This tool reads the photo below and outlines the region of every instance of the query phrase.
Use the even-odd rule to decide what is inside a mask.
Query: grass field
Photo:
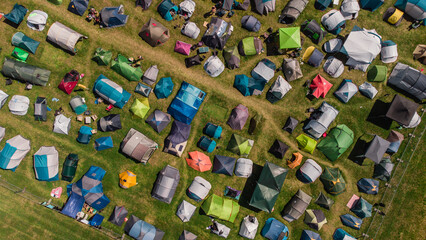
[[[255,144],[249,156],[255,163],[263,166],[266,160],[285,167],[285,160],[278,159],[266,152],[276,138],[291,146],[284,159],[289,158],[297,149],[296,137],[302,132],[302,125],[298,126],[292,136],[280,129],[289,115],[302,121],[309,117],[305,110],[310,107],[318,107],[324,99],[310,100],[305,97],[304,82],[320,73],[334,85],[325,100],[341,111],[329,129],[339,124],[345,124],[355,132],[355,139],[371,140],[374,133],[386,139],[389,130],[365,121],[376,99],[389,103],[396,92],[382,83],[372,83],[380,91],[374,100],[369,100],[358,93],[348,104],[343,104],[332,95],[344,78],[351,79],[358,85],[366,81],[366,73],[354,70],[345,72],[337,79],[330,78],[322,69],[301,65],[305,77],[291,83],[293,89],[280,101],[273,105],[265,99],[265,91],[261,96],[244,97],[232,86],[235,74],[249,74],[251,70],[265,55],[242,57],[240,68],[232,71],[227,68],[218,78],[210,78],[199,65],[187,70],[184,64],[185,56],[172,52],[177,39],[193,44],[197,42],[182,35],[172,26],[183,23],[182,19],[165,23],[155,9],[160,0],[154,0],[149,10],[145,11],[134,7],[134,0],[106,0],[90,1],[99,10],[103,7],[123,4],[130,19],[125,27],[110,29],[100,29],[66,10],[69,0],[58,7],[44,0],[22,0],[18,2],[31,10],[39,9],[49,13],[47,28],[41,32],[31,31],[23,21],[17,30],[4,23],[0,24],[1,61],[12,53],[11,36],[19,30],[41,43],[35,55],[31,55],[27,62],[52,71],[48,87],[34,86],[32,91],[24,91],[25,85],[16,81],[10,86],[5,85],[4,76],[0,76],[0,88],[11,96],[17,94],[29,96],[33,104],[37,96],[45,96],[51,109],[62,107],[68,117],[76,118],[68,103],[71,98],[78,94],[85,98],[89,109],[100,117],[113,113],[121,114],[123,129],[112,133],[97,133],[92,139],[104,136],[112,136],[115,145],[113,149],[95,152],[92,141],[88,146],[76,143],[77,131],[83,124],[74,120],[69,136],[52,133],[54,117],[52,112],[48,112],[48,122],[35,122],[32,115],[34,108],[32,103],[27,116],[17,116],[9,113],[6,105],[0,112],[0,126],[7,128],[5,140],[19,134],[30,140],[32,149],[15,172],[1,171],[2,177],[18,186],[47,199],[52,188],[60,186],[65,189],[68,182],[60,181],[48,183],[35,180],[32,156],[41,146],[56,146],[60,155],[60,172],[64,158],[70,153],[77,153],[81,159],[74,182],[78,179],[93,165],[103,167],[107,172],[103,181],[105,193],[112,202],[102,213],[107,218],[115,205],[124,205],[129,212],[165,231],[167,239],[177,239],[184,228],[192,232],[202,239],[221,239],[205,229],[210,223],[210,217],[196,213],[189,223],[183,224],[175,215],[176,208],[184,198],[199,207],[202,203],[195,203],[186,196],[185,191],[195,176],[199,175],[212,183],[214,193],[222,196],[226,185],[240,190],[244,188],[246,179],[213,174],[209,172],[200,173],[187,166],[185,159],[188,151],[201,150],[195,146],[207,121],[224,127],[223,137],[217,142],[221,148],[208,155],[213,159],[214,154],[238,157],[225,150],[232,132],[254,139]],[[134,57],[141,55],[145,58],[142,68],[144,72],[151,64],[157,64],[160,70],[159,78],[171,76],[175,85],[172,95],[166,99],[157,100],[153,93],[149,98],[151,109],[148,114],[157,109],[165,111],[179,88],[182,81],[187,81],[206,92],[207,96],[192,124],[190,139],[182,158],[174,157],[161,151],[170,126],[159,135],[141,119],[134,116],[128,111],[135,98],[140,97],[135,93],[123,109],[114,109],[109,113],[105,111],[106,104],[94,105],[95,97],[91,91],[76,92],[68,96],[57,88],[63,76],[73,68],[86,75],[81,82],[91,90],[96,79],[101,73],[116,82],[132,94],[137,82],[130,82],[107,67],[101,66],[90,60],[96,47],[112,50],[114,56],[119,53]],[[35,239],[53,239],[104,238],[67,218],[30,204],[6,192],[0,194],[0,213],[13,220],[0,223],[0,236],[6,236],[13,233],[12,239],[23,239],[29,236]],[[417,150],[391,209],[384,221],[381,231],[375,239],[421,239],[424,234],[424,195],[425,183],[423,158],[424,154],[423,139]],[[367,159],[361,167],[348,159],[350,150],[332,164],[318,150],[312,155],[302,152],[305,157],[314,159],[321,165],[339,167],[347,183],[347,191],[339,196],[332,196],[336,203],[330,211],[324,210],[328,222],[319,232],[323,239],[330,239],[336,227],[342,227],[355,236],[361,236],[370,220],[365,218],[361,231],[355,231],[342,225],[338,217],[350,211],[345,205],[353,194],[359,194],[372,203],[378,202],[382,195],[372,196],[358,193],[356,183],[361,177],[372,177],[373,163]],[[349,21],[341,36],[348,34],[354,25],[375,30],[386,40],[392,40],[398,44],[399,61],[418,69],[422,68],[420,63],[412,60],[412,50],[426,38],[425,28],[408,31],[409,22],[405,21],[397,28],[382,22],[382,14],[394,2],[387,1],[374,13],[361,10],[357,20]],[[280,211],[299,188],[316,198],[323,187],[319,180],[311,184],[303,184],[295,178],[295,170],[290,170],[272,214],[256,213],[242,207],[235,223],[224,223],[233,229],[229,239],[243,239],[238,236],[240,222],[247,214],[255,214],[260,223],[257,239],[262,239],[259,233],[266,219],[272,216],[284,222],[290,228],[290,239],[299,239],[302,230],[309,227],[303,223],[303,217],[291,223],[285,222],[280,216]],[[261,16],[256,13],[238,11],[230,20],[235,28],[226,46],[234,46],[245,36],[258,36],[271,26],[275,29],[286,26],[277,23],[278,15],[288,1],[277,1],[276,11],[268,16]],[[135,128],[157,142],[161,146],[146,165],[138,164],[118,152],[119,144],[130,128]],[[77,45],[78,53],[72,56],[46,42],[47,30],[56,20],[89,37]],[[168,164],[179,169],[181,177],[178,188],[171,204],[166,204],[153,199],[150,195],[157,173]],[[242,131],[233,131],[225,123],[231,109],[240,102],[249,108],[250,117],[259,114],[264,118],[259,130],[253,137],[247,133],[248,123]],[[152,16],[170,29],[172,38],[161,47],[152,48],[138,36],[139,29]],[[138,175],[138,186],[125,190],[118,186],[118,174],[125,170],[131,170]],[[259,33],[248,32],[240,27],[241,16],[252,13],[263,23]],[[210,10],[212,1],[197,1],[196,11],[192,19],[201,29],[201,34],[205,31],[203,14]],[[314,9],[312,0],[294,25],[298,26],[306,19],[315,19],[319,22],[324,13]],[[10,12],[15,1],[0,1],[0,11]],[[106,221],[102,225],[121,234],[124,230]],[[31,224],[33,228],[17,227],[11,228],[12,223],[20,221]],[[267,57],[280,67],[283,56]],[[53,202],[61,206],[66,200],[66,194],[59,199]],[[314,45],[308,38],[302,47]],[[388,64],[388,75],[396,63]],[[413,130],[403,129],[402,133],[406,136]],[[335,36],[328,34],[321,44]],[[378,56],[372,64],[382,64]],[[68,236],[69,232],[78,233],[78,237]],[[51,102],[52,97],[58,98],[60,102]],[[310,208],[318,209],[317,205],[311,203]],[[24,212],[19,206],[28,205]],[[420,123],[419,131],[424,128],[424,123]],[[394,129],[398,126],[394,122],[390,129]]]

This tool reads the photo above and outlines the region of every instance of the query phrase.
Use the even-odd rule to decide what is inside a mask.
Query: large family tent
[[[102,9],[99,13],[100,19],[100,26],[104,28],[111,28],[124,26],[127,22],[129,16],[124,14],[124,7],[125,6],[121,5],[117,7],[106,7]]]
[[[232,70],[240,67],[240,56],[238,50],[239,49],[235,46],[233,47],[228,47],[223,50],[223,57],[225,61],[226,67]]]
[[[233,134],[228,144],[227,149],[229,151],[239,155],[239,156],[246,157],[248,156],[254,144],[254,141],[241,136],[236,134]]]
[[[333,34],[337,35],[344,29],[346,25],[346,21],[344,17],[341,13],[341,12],[335,9],[332,9],[321,17],[321,22],[325,29],[329,32]]]
[[[124,56],[120,54],[118,54],[117,58],[113,59],[111,62],[111,69],[112,69],[116,72],[130,81],[138,81],[142,78],[143,74],[143,73],[140,67],[135,67],[131,66],[131,61],[130,61]]]
[[[150,109],[149,102],[148,98],[143,98],[141,99],[135,99],[135,100],[129,110],[136,116],[141,117],[139,118],[144,118]]]
[[[125,220],[128,214],[128,210],[123,206],[115,206],[115,207],[108,220],[110,222],[113,224],[119,226],[120,228],[125,221]]]
[[[248,56],[257,55],[261,53],[263,49],[263,45],[262,40],[261,40],[257,37],[248,37],[241,40],[238,45],[238,49],[241,56]]]
[[[378,194],[379,190],[379,181],[377,180],[365,178],[361,178],[357,183],[357,186],[359,191],[367,194],[371,194],[375,195]]]
[[[320,176],[322,172],[322,168],[321,167],[318,163],[311,159],[307,159],[304,164],[300,167],[298,173],[303,181],[303,182],[310,183],[315,182],[316,179]]]
[[[328,133],[328,134],[317,146],[318,150],[320,150],[326,157],[332,161],[337,160],[352,144],[354,140],[354,135],[353,131],[343,124],[339,124]]]
[[[311,136],[317,139],[321,138],[328,128],[338,115],[339,111],[332,106],[326,102],[323,102],[318,109],[315,110],[311,115],[310,121],[304,126],[303,130]]]
[[[232,24],[227,22],[221,18],[213,17],[210,22],[206,31],[203,36],[201,40],[203,41],[205,45],[211,48],[216,49],[222,50],[224,48],[227,41],[231,35],[233,30],[233,28]]]
[[[426,65],[426,45],[422,44],[418,44],[413,52],[413,59],[414,59],[418,61],[424,65]]]
[[[190,124],[198,111],[199,108],[204,100],[206,93],[198,88],[184,81],[181,85],[181,87],[173,100],[168,108],[168,112],[174,119],[182,122],[186,124]]]
[[[282,65],[282,71],[286,80],[290,82],[298,79],[304,76],[303,75],[303,74],[300,67],[299,61],[295,59],[284,59]]]
[[[11,99],[8,104],[9,110],[12,114],[16,115],[23,116],[27,114],[30,103],[30,101],[28,97],[20,95],[13,95]]]
[[[344,230],[340,228],[337,228],[333,235],[333,240],[355,240],[358,239],[352,236]]]
[[[423,0],[397,0],[397,1],[394,6],[402,11],[413,19],[419,21],[423,21],[422,24],[426,26],[426,2]]]
[[[198,171],[201,172],[209,171],[212,167],[212,164],[210,159],[209,156],[208,156],[201,152],[197,151],[193,151],[188,153],[190,157],[191,158],[186,158],[186,161],[189,167],[193,168],[193,169]]]
[[[330,194],[334,195],[338,195],[346,191],[346,183],[339,169],[337,168],[326,167],[320,177],[320,179],[323,184],[326,191]]]
[[[274,103],[281,99],[285,96],[285,94],[293,88],[291,86],[280,74],[277,79],[271,86],[266,95],[266,98],[269,102]]]
[[[83,16],[89,5],[89,0],[71,0],[68,6],[68,11],[69,11],[80,16]]]
[[[286,122],[283,127],[282,129],[290,133],[291,135],[292,133],[297,126],[299,122],[298,120],[290,116],[289,116],[286,121]]]
[[[64,78],[63,78],[58,86],[59,89],[63,91],[69,95],[74,89],[77,85],[79,80],[80,80],[80,73],[75,70],[71,70],[71,71],[65,74]]]
[[[215,155],[214,158],[213,166],[212,171],[213,173],[222,174],[230,176],[234,175],[233,174],[236,161],[236,159],[231,157],[219,155]]]
[[[140,132],[135,129],[131,128],[123,140],[120,147],[121,151],[126,155],[139,162],[145,163],[146,164],[152,155],[158,147],[157,143],[150,139]]]
[[[105,194],[104,196],[103,189],[102,180],[106,172],[106,171],[99,167],[95,166],[91,166],[81,179],[74,183],[67,186],[67,191],[68,193],[72,192],[84,197],[86,203],[95,209],[100,210],[104,208],[109,204],[110,201]]]
[[[257,12],[262,15],[267,15],[271,12],[274,12],[275,10],[275,8],[276,0],[255,0],[254,2]]]
[[[25,50],[33,54],[35,54],[40,42],[37,41],[32,39],[21,32],[16,32],[12,37],[11,43],[15,46]]]
[[[183,200],[177,209],[176,214],[182,221],[183,222],[189,222],[190,218],[191,219],[195,212],[197,207],[194,205],[184,200]]]
[[[255,216],[247,215],[243,220],[240,227],[239,234],[241,237],[249,239],[254,239],[256,235],[259,225],[258,219]]]
[[[157,79],[159,71],[157,65],[152,65],[147,69],[143,75],[143,79],[142,77],[143,82],[149,85],[151,85],[155,83]]]
[[[344,71],[344,65],[342,61],[332,56],[331,56],[329,57],[328,57],[324,64],[323,68],[325,72],[334,78],[338,78]]]
[[[170,204],[176,191],[180,178],[179,170],[169,165],[167,165],[158,173],[157,178],[152,191],[151,196],[156,199],[163,202]]]
[[[153,18],[149,18],[151,19],[145,24],[143,26],[140,32],[139,31],[139,36],[151,46],[154,47],[161,45],[166,42],[170,37],[170,33],[168,29],[159,22]]]
[[[113,141],[110,135],[106,137],[102,137],[95,140],[95,149],[98,151],[104,150],[108,149],[113,148]]]
[[[70,153],[66,158],[64,162],[61,175],[62,175],[62,180],[70,182],[72,181],[74,177],[78,166],[79,158],[77,154]]]
[[[390,158],[383,158],[379,163],[375,165],[374,169],[373,178],[375,178],[384,181],[389,181],[391,177],[393,169],[395,165],[392,162]]]
[[[288,227],[281,222],[274,218],[270,218],[268,219],[267,219],[263,228],[262,227],[261,235],[266,238],[270,240],[288,240],[289,238],[289,231]]]
[[[312,95],[317,98],[321,97],[324,98],[333,85],[320,75],[318,74],[312,81],[312,82],[309,86],[312,92]]]
[[[347,103],[358,91],[358,87],[352,81],[348,79],[344,79],[337,90],[334,93],[334,94],[338,99],[344,103]]]
[[[8,99],[9,95],[4,92],[5,91],[0,90],[0,109],[4,106]]]
[[[68,135],[69,131],[71,127],[71,118],[68,118],[62,114],[55,116],[55,120],[53,126],[53,132],[63,134]]]
[[[426,75],[420,71],[405,64],[398,62],[391,73],[387,83],[407,93],[411,96],[421,101],[426,98]]]
[[[363,9],[368,10],[372,12],[373,12],[379,8],[384,2],[384,0],[360,0],[360,7]]]
[[[157,10],[162,17],[167,21],[171,21],[172,20],[179,15],[178,14],[179,7],[176,5],[170,0],[164,0],[158,5]]]
[[[203,178],[199,176],[196,176],[189,187],[188,186],[187,193],[188,197],[198,202],[199,202],[205,198],[208,194],[212,186],[211,185],[208,181]]]
[[[175,120],[172,124],[171,130],[164,143],[164,152],[169,153],[176,156],[181,157],[184,150],[185,150],[190,133],[191,129],[191,125],[186,124],[182,122],[178,121]]]
[[[183,230],[183,231],[179,237],[179,239],[177,240],[195,240],[197,239],[197,235],[196,235],[191,232],[187,230]]]
[[[111,114],[107,116],[101,118],[98,123],[98,127],[101,131],[106,132],[114,131],[118,130],[122,128],[120,114]]]
[[[372,204],[371,204],[363,198],[362,197],[358,199],[351,208],[350,210],[357,216],[362,219],[364,218],[371,217],[372,215]]]
[[[164,77],[159,80],[154,89],[154,92],[157,98],[160,99],[166,98],[171,95],[174,85],[171,77]]]
[[[289,170],[274,164],[267,161],[264,166],[257,182],[252,196],[251,197],[249,204],[251,206],[269,213],[271,213],[274,207],[276,201],[281,190],[287,174]]]
[[[362,155],[366,158],[370,159],[376,163],[376,164],[380,163],[380,162],[386,151],[390,145],[390,142],[384,139],[377,135],[375,135],[372,141],[369,142],[364,154]]]
[[[131,94],[125,90],[120,86],[103,75],[101,73],[98,78],[96,80],[93,89],[94,93],[98,95],[105,100],[116,107],[121,108],[123,108],[126,103],[127,103],[131,96]]]
[[[7,20],[9,24],[10,22],[16,29],[23,20],[25,16],[28,11],[28,9],[23,6],[18,4],[16,2],[12,10],[8,14],[4,14],[4,16]]]
[[[78,213],[81,212],[82,209],[85,203],[85,198],[75,193],[71,192],[66,203],[63,208],[62,207],[61,213],[72,218],[76,218]]]
[[[139,240],[160,240],[164,238],[165,232],[146,222],[133,215],[131,215],[125,225],[124,230],[127,234],[133,238]]]
[[[93,129],[87,126],[81,126],[78,132],[77,142],[81,143],[82,144],[88,144],[90,141],[93,134],[92,131]]]
[[[99,48],[96,48],[95,52],[92,58],[93,61],[97,62],[98,65],[105,66],[109,65],[110,62],[112,57],[112,52],[108,50],[106,50],[102,48],[98,47]]]
[[[271,79],[274,77],[276,66],[273,62],[268,59],[265,58],[258,62],[251,72],[252,77],[257,80],[262,81],[263,81],[266,83]]]
[[[220,58],[214,55],[212,55],[205,62],[203,67],[207,74],[212,77],[216,77],[218,76],[224,71],[225,67],[223,63],[220,59]]]
[[[343,16],[346,20],[353,20],[357,18],[358,16],[358,12],[360,11],[360,7],[358,1],[356,0],[344,0],[341,5],[340,7],[340,11]]]
[[[418,108],[419,108],[419,104],[416,103],[412,101],[397,94],[396,94],[393,99],[387,111],[385,116],[390,119],[395,121],[402,125],[408,126],[416,113]]]
[[[356,230],[359,230],[361,227],[362,223],[362,219],[352,216],[354,215],[349,214],[345,214],[340,216],[341,222],[346,226],[352,228]]]
[[[300,240],[322,240],[319,234],[315,232],[308,230],[303,230],[302,233]]]
[[[132,172],[128,170],[125,171],[119,174],[119,186],[124,189],[127,189],[137,185],[137,175]]]
[[[260,81],[242,74],[235,76],[234,85],[234,87],[238,89],[244,96],[259,95],[261,94],[264,87],[265,83],[264,81]]]
[[[307,209],[306,212],[305,216],[304,221],[308,226],[318,231],[323,227],[323,225],[327,223],[327,220],[322,210],[316,209]]]
[[[42,97],[37,97],[36,101],[34,105],[34,117],[36,121],[46,121],[47,119],[47,102],[46,98]]]
[[[304,134],[300,134],[296,139],[298,143],[299,148],[302,150],[312,154],[316,147],[317,143],[315,140],[309,137]]]
[[[237,130],[242,130],[249,116],[248,108],[241,104],[239,104],[233,109],[227,122],[227,123],[232,129]]]
[[[9,58],[5,58],[3,65],[2,72],[5,77],[9,77],[23,82],[42,86],[46,86],[50,76],[51,71],[34,66],[28,64],[24,62],[22,62]]]
[[[239,158],[236,162],[236,164],[234,172],[236,176],[246,178],[250,177],[252,173],[253,165],[253,161],[249,159],[245,158]]]
[[[200,30],[196,24],[196,23],[188,21],[183,26],[181,30],[181,33],[186,36],[193,39],[197,39],[199,35],[200,31]]]
[[[153,113],[151,113],[145,121],[158,133],[159,133],[165,129],[171,121],[171,117],[169,114],[165,113],[160,110],[156,109]]]
[[[303,191],[299,189],[296,193],[289,201],[285,206],[281,213],[281,215],[286,221],[291,222],[296,220],[300,218],[306,210],[312,199],[312,197],[307,194]]]
[[[314,47],[315,46],[309,46],[305,51],[302,57],[302,60],[313,67],[319,67],[321,64],[325,56],[322,52]]]
[[[72,98],[71,99],[69,103],[73,111],[78,115],[82,114],[87,110],[87,106],[84,99],[81,96],[77,95]]]
[[[378,90],[371,84],[367,82],[365,82],[359,86],[359,89],[360,93],[369,98],[372,99],[375,97],[378,92]]]
[[[318,44],[322,41],[326,34],[326,31],[320,26],[318,22],[315,21],[315,19],[310,19],[312,20],[306,20],[306,21],[302,23],[301,28],[302,33],[304,33],[308,38],[312,40],[313,43]]]
[[[275,156],[276,158],[283,159],[286,152],[289,148],[289,146],[288,146],[284,143],[279,140],[276,139],[271,147],[268,152]]]
[[[320,193],[316,200],[315,199],[315,204],[328,210],[330,210],[332,205],[334,204],[334,202],[331,198],[327,196],[322,192],[320,192]]]
[[[0,168],[7,170],[15,171],[16,169],[27,154],[31,149],[30,141],[24,138],[20,135],[18,135],[6,141],[5,147],[1,150],[0,155]]]
[[[59,180],[59,154],[55,147],[50,147],[42,146],[34,155],[34,162],[35,176],[37,180],[42,181],[55,181]]]
[[[251,15],[246,15],[242,17],[241,22],[243,28],[249,30],[247,31],[257,32],[260,30],[261,24],[259,20],[255,17]]]
[[[286,5],[282,11],[279,17],[279,22],[285,24],[293,24],[303,11],[308,3],[310,1],[308,0],[290,0]]]
[[[219,219],[231,222],[233,223],[239,212],[240,207],[238,203],[226,198],[221,197],[214,194],[213,194],[207,198],[203,203],[201,206],[201,208],[208,216],[212,216]]]
[[[56,45],[69,52],[73,54],[77,54],[77,48],[76,50],[75,46],[79,40],[80,40],[85,37],[84,36],[59,22],[56,22],[51,25],[47,34],[47,40]]]

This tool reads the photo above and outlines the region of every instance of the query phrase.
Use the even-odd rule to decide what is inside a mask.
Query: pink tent
[[[326,95],[333,85],[324,78],[318,74],[313,80],[310,86],[311,90],[313,90],[313,96],[315,96],[317,98],[321,97],[325,98]]]
[[[175,46],[174,51],[188,56],[190,54],[191,48],[191,44],[186,43],[181,41],[177,41]]]

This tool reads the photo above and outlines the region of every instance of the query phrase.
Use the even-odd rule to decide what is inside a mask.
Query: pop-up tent
[[[398,62],[391,73],[387,83],[407,93],[411,96],[421,101],[426,98],[426,75],[421,72],[417,69],[411,67],[405,64]]]
[[[356,201],[350,210],[357,216],[362,219],[367,217],[371,217],[372,215],[372,204],[371,204],[363,198],[361,197]]]
[[[119,174],[119,186],[124,189],[127,189],[137,185],[137,175],[132,172],[128,170],[125,171]]]
[[[241,104],[239,104],[233,109],[227,122],[227,123],[232,129],[237,130],[242,130],[249,116],[248,108]]]
[[[165,233],[165,232],[146,222],[133,215],[132,214],[126,223],[126,224],[124,228],[124,231],[130,236],[135,239],[139,240],[139,239],[143,240],[147,239],[148,240],[160,240],[164,237]]]
[[[313,112],[309,121],[303,128],[304,131],[311,136],[316,139],[317,139],[321,138],[328,128],[338,115],[339,111],[332,106],[326,102],[324,101],[320,106],[320,107]]]
[[[267,219],[265,224],[263,228],[262,227],[261,235],[266,238],[270,240],[288,240],[289,238],[289,232],[288,227],[276,219],[274,218],[271,218]]]
[[[106,7],[102,9],[99,13],[100,17],[100,26],[104,28],[111,28],[124,26],[127,22],[129,16],[124,14],[124,7],[125,6],[121,5],[117,7]]]
[[[59,180],[59,156],[58,152],[55,147],[48,147],[42,146],[34,155],[34,162],[35,176],[37,180],[42,181],[55,181]]]
[[[53,132],[63,134],[68,135],[69,131],[71,127],[71,118],[68,118],[62,114],[55,116],[54,126],[53,124]]]
[[[157,10],[162,17],[167,21],[171,21],[172,20],[179,15],[178,14],[179,7],[176,5],[170,0],[164,0],[158,5]]]
[[[344,65],[342,61],[332,56],[330,56],[325,62],[323,68],[325,72],[334,78],[338,78],[344,71]]]
[[[419,104],[416,103],[412,101],[397,94],[396,94],[393,99],[390,105],[386,114],[386,117],[397,122],[402,125],[408,126],[416,113],[417,109],[419,108]]]
[[[287,119],[285,124],[282,129],[290,133],[291,135],[292,133],[297,126],[299,122],[298,120],[290,116]]]
[[[181,30],[181,33],[186,36],[193,39],[197,39],[199,35],[200,31],[200,30],[196,24],[196,23],[188,21],[183,26]]]
[[[218,76],[224,71],[225,67],[223,63],[220,59],[220,58],[214,55],[212,55],[205,62],[203,67],[207,74],[212,77],[216,77]]]
[[[275,156],[276,158],[283,159],[286,152],[289,148],[286,144],[281,141],[277,139],[276,139],[271,147],[268,152]]]
[[[338,195],[346,191],[346,184],[344,179],[339,169],[338,168],[334,168],[326,167],[321,175],[320,179],[323,184],[326,191],[330,194],[334,195]]]
[[[318,74],[312,81],[310,88],[312,92],[312,95],[317,98],[321,97],[325,98],[326,95],[333,85],[320,75]]]
[[[170,34],[169,30],[156,20],[152,18],[150,18],[150,20],[145,24],[143,26],[140,32],[139,31],[139,36],[151,46],[154,47],[158,46],[166,42],[170,38]]]
[[[298,190],[296,193],[285,206],[281,213],[281,215],[286,221],[291,222],[296,220],[300,218],[306,210],[312,199],[313,198],[301,190]]]
[[[24,6],[20,5],[17,3],[16,2],[13,8],[10,13],[4,15],[4,16],[10,23],[14,24],[14,26],[18,27],[19,25],[23,20],[25,16],[28,11]]]
[[[112,52],[108,50],[106,50],[102,48],[98,47],[99,48],[96,48],[95,52],[92,58],[93,61],[97,62],[98,65],[102,65],[105,66],[109,65],[110,62],[112,57]]]
[[[12,37],[11,43],[15,46],[25,50],[33,54],[35,54],[40,42],[37,41],[30,38],[23,33],[21,32],[16,32]]]
[[[149,102],[148,98],[144,98],[140,99],[135,99],[135,100],[130,108],[130,111],[136,116],[141,117],[139,118],[144,118],[150,109]]]
[[[236,159],[231,157],[223,156],[219,155],[215,155],[214,157],[214,161],[212,171],[214,173],[222,174],[230,176],[234,175],[233,174],[236,161]]]
[[[114,131],[118,130],[122,128],[120,116],[119,114],[111,114],[107,116],[101,118],[98,123],[98,127],[101,131],[106,132]]]
[[[122,225],[125,221],[126,216],[127,218],[128,210],[123,206],[115,206],[115,207],[108,220],[110,222],[118,226],[122,226]]]
[[[190,56],[189,55],[191,51],[191,47],[192,45],[188,43],[181,41],[176,41],[176,43],[174,49],[175,52],[188,56]]]
[[[98,151],[104,150],[108,149],[113,148],[113,141],[111,137],[112,136],[107,136],[109,137],[102,137],[95,140],[95,149]]]
[[[309,1],[310,0],[290,0],[286,5],[282,11],[279,17],[279,22],[285,24],[291,24],[295,22],[297,18],[298,18],[305,8]]]
[[[397,0],[397,1],[394,6],[402,11],[409,16],[415,20],[419,21],[423,21],[422,25],[426,25],[426,2],[422,0]]]
[[[111,69],[112,69],[116,72],[130,81],[138,81],[142,78],[143,74],[143,73],[140,67],[133,67],[129,64],[132,63],[124,56],[120,54],[118,54],[117,58],[111,61]]]
[[[171,117],[169,114],[165,113],[160,110],[156,109],[152,114],[148,116],[148,117],[145,121],[157,132],[159,133],[166,128],[171,121]]]
[[[199,108],[204,100],[206,93],[198,88],[186,82],[182,82],[181,87],[173,100],[167,110],[170,115],[176,120],[180,121],[186,124],[190,124],[198,111]]]
[[[78,165],[78,163],[79,159],[77,154],[70,153],[65,160],[63,166],[61,176],[62,174],[62,180],[70,182],[72,181],[75,175]]]
[[[152,155],[158,147],[157,143],[150,139],[140,132],[132,128],[131,128],[123,140],[120,147],[122,152],[126,155],[140,162],[146,164]]]
[[[287,92],[291,90],[292,88],[290,84],[280,75],[279,75],[277,79],[271,86],[266,95],[266,98],[269,102],[274,103],[283,98]]]
[[[169,165],[167,165],[158,173],[157,178],[152,191],[151,196],[156,199],[165,203],[170,204],[176,191],[180,178],[179,170]]]
[[[120,86],[116,83],[105,77],[104,75],[100,74],[98,78],[96,80],[93,89],[94,93],[98,95],[108,102],[116,107],[121,108],[123,108],[130,98],[131,94],[125,90]]]
[[[341,5],[340,10],[341,13],[346,20],[353,20],[357,18],[358,16],[358,12],[360,11],[360,7],[359,4],[357,0],[344,0]]]
[[[215,149],[217,144],[216,141],[212,140],[205,136],[202,136],[199,141],[198,140],[197,146],[203,150],[209,153],[213,152]]]
[[[271,12],[274,12],[275,10],[275,8],[276,0],[255,0],[254,2],[257,12],[262,15],[267,15]]]
[[[191,219],[194,214],[197,207],[194,205],[184,200],[183,200],[177,209],[176,214],[182,221],[183,222],[187,222]]]
[[[336,97],[337,98],[344,103],[346,103],[358,92],[358,88],[352,81],[348,79],[344,79],[337,90],[333,93]]]
[[[374,161],[377,165],[381,160],[386,151],[390,145],[390,142],[384,139],[377,135],[375,135],[373,139],[368,145],[363,156]]]
[[[13,95],[11,99],[8,104],[9,110],[12,114],[22,116],[26,115],[28,111],[30,103],[30,101],[28,97],[20,95]]]
[[[279,28],[279,35],[278,33],[279,39],[279,48],[282,49],[289,49],[300,48],[301,44],[300,27],[289,27],[285,28]]]
[[[232,24],[227,22],[221,18],[213,17],[210,22],[206,31],[203,36],[201,40],[210,48],[222,50],[224,48],[227,41],[231,35],[232,34],[233,28]]]
[[[320,150],[326,157],[332,161],[337,160],[352,144],[354,139],[354,135],[353,131],[343,124],[341,124],[332,129],[329,133],[317,146],[318,150]]]
[[[238,203],[231,200],[220,197],[214,194],[213,193],[210,197],[205,200],[201,207],[206,214],[207,215],[212,216],[219,219],[231,222],[233,223],[238,214],[239,210],[240,207]]]
[[[374,169],[373,178],[375,178],[384,181],[389,181],[393,171],[394,165],[391,160],[390,158],[383,158],[380,162],[380,163],[375,165]]]
[[[84,36],[59,22],[56,22],[51,25],[47,34],[47,40],[56,45],[69,52],[73,54],[77,54],[77,50],[75,46]]]
[[[316,209],[307,209],[306,212],[305,216],[304,221],[308,226],[318,231],[323,227],[323,225],[327,223],[327,220],[322,210]]]
[[[296,139],[298,143],[299,148],[304,151],[308,152],[312,154],[315,149],[317,142],[313,139],[309,137],[304,134],[300,134]]]
[[[341,13],[341,12],[335,9],[332,9],[321,17],[321,22],[325,29],[329,32],[333,34],[337,35],[344,29],[346,25],[345,26],[346,21],[344,17]]]
[[[23,159],[31,149],[30,141],[24,138],[20,135],[18,135],[6,141],[5,147],[1,150],[0,155],[0,168],[7,170],[10,170],[14,172],[19,165]]]
[[[263,49],[263,44],[261,40],[259,38],[255,37],[248,37],[241,40],[238,45],[239,54],[242,56],[248,56],[257,55],[261,53]]]
[[[357,186],[359,191],[367,194],[371,194],[375,195],[378,194],[379,190],[379,181],[372,179],[365,178],[361,178],[357,183]]]
[[[87,110],[87,106],[84,100],[81,96],[77,95],[71,99],[69,103],[73,111],[78,115],[82,114]]]
[[[33,66],[26,63],[22,62],[9,58],[5,58],[3,65],[2,72],[4,76],[12,78],[26,83],[27,82],[33,84],[42,86],[46,86],[50,76],[51,72],[48,70]]]
[[[148,98],[152,90],[152,88],[151,87],[141,83],[138,83],[136,86],[134,91],[137,93],[141,94],[143,96]]]
[[[88,144],[90,141],[93,134],[92,132],[92,128],[91,128],[87,126],[81,126],[78,132],[77,142],[81,143],[82,144]]]
[[[196,176],[189,187],[188,186],[187,193],[188,197],[198,202],[199,202],[205,198],[208,194],[212,186],[211,185],[208,181],[203,178],[199,176]]]
[[[154,89],[154,92],[157,98],[160,99],[166,98],[171,95],[174,85],[171,77],[164,77],[159,80]]]
[[[259,20],[255,17],[251,15],[246,15],[242,17],[241,22],[243,28],[249,30],[247,31],[257,32],[260,30],[261,24]]]
[[[191,125],[180,122],[175,120],[172,124],[171,130],[168,136],[165,140],[164,145],[164,152],[169,153],[176,156],[181,157],[186,147],[187,143],[190,133],[191,129]]]
[[[369,98],[372,99],[375,97],[378,92],[378,90],[371,84],[367,82],[365,82],[359,86],[359,89],[360,93]]]
[[[89,4],[89,0],[71,0],[69,5],[68,6],[68,11],[69,11],[80,16],[84,16],[83,15],[87,9]]]
[[[254,144],[254,141],[241,136],[236,134],[234,134],[232,135],[227,147],[227,150],[239,155],[239,156],[246,157],[248,156]]]
[[[208,136],[212,138],[214,138],[219,139],[221,136],[223,130],[221,126],[210,123],[207,123],[204,129],[203,128],[203,133]]]

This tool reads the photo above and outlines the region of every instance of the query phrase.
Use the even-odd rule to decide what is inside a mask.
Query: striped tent
[[[51,147],[42,146],[34,155],[34,167],[35,171],[36,179],[40,181],[55,181],[59,180],[59,156],[58,152],[55,147],[51,146]]]
[[[96,80],[93,89],[94,93],[98,95],[105,100],[116,107],[121,108],[125,107],[124,106],[128,101],[131,95],[130,93],[125,90],[120,86],[114,82],[110,80],[103,75],[101,74]]]
[[[6,145],[5,146],[0,153],[0,168],[7,170],[10,170],[15,171],[18,166],[23,159],[30,150],[31,148],[30,141],[24,138],[20,135],[18,135],[6,141]]]

